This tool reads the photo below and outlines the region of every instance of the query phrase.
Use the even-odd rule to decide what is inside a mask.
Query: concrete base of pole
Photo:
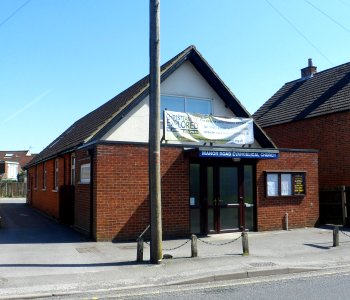
[[[242,232],[242,244],[243,252],[243,256],[249,256],[249,248],[248,237],[248,233],[246,232]]]
[[[198,255],[197,240],[197,236],[193,234],[191,237],[191,257],[197,257]]]
[[[338,247],[339,245],[339,226],[334,226],[333,231],[333,247]]]

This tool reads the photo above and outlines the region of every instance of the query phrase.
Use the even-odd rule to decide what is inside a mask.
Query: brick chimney
[[[301,78],[309,78],[313,76],[317,71],[317,67],[315,66],[313,66],[312,60],[310,57],[308,60],[308,66],[302,69],[301,70]]]

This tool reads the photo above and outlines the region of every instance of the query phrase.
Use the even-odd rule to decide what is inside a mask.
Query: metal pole
[[[159,29],[159,21],[160,17],[159,8],[159,0],[150,0],[150,83],[150,95],[149,99],[150,103],[149,126],[149,177],[151,216],[151,240],[150,255],[151,263],[155,264],[159,264],[162,258],[162,231],[161,208],[161,187],[160,164],[160,71],[159,54],[160,50]]]

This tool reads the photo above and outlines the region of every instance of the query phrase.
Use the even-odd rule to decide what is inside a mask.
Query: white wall
[[[181,66],[164,81],[161,84],[161,95],[183,96],[201,98],[212,99],[212,114],[218,116],[231,117],[235,116],[230,109],[226,108],[224,102],[218,95],[209,85],[206,81],[193,66],[190,62],[187,61]],[[142,142],[148,142],[148,132],[149,128],[148,124],[149,120],[149,99],[147,96],[143,101],[126,116],[103,137],[102,140],[113,141]],[[257,144],[252,147],[258,147]]]

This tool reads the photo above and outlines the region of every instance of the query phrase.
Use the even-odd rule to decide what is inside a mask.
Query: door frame
[[[248,165],[252,166],[252,179],[254,214],[253,226],[253,230],[256,230],[257,224],[257,217],[256,210],[257,212],[256,197],[256,160],[248,160],[242,159],[239,161],[233,161],[232,159],[200,158],[193,158],[189,160],[189,164],[199,164],[200,168],[200,202],[198,206],[192,207],[189,208],[200,209],[200,230],[202,234],[232,232],[241,231],[245,230],[245,208],[246,208],[244,200],[244,166]],[[207,177],[206,168],[209,166],[213,166],[214,168],[223,167],[237,167],[238,193],[239,208],[238,219],[239,225],[237,229],[220,231],[220,230],[213,232],[208,230],[208,202],[206,198],[206,185]]]

